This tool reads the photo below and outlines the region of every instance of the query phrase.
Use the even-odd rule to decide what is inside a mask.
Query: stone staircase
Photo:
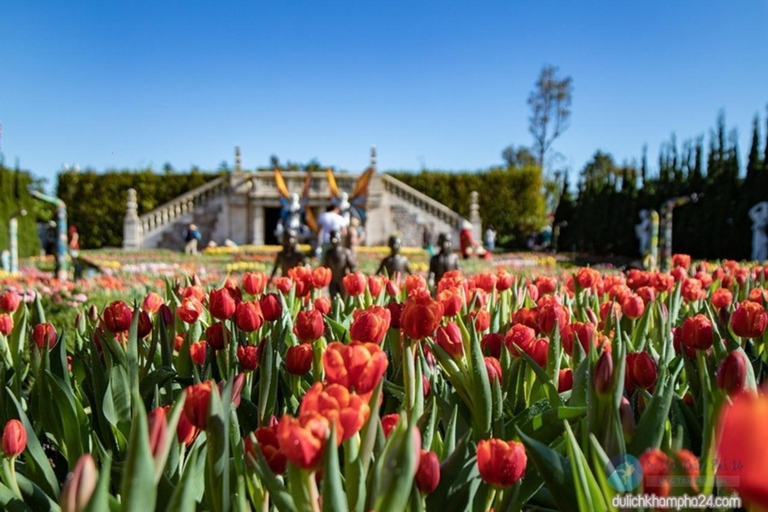
[[[266,210],[280,207],[280,197],[271,172],[244,172],[239,170],[208,182],[141,216],[137,216],[135,192],[129,191],[128,211],[124,222],[124,249],[153,248],[183,249],[183,232],[190,223],[195,223],[202,234],[201,247],[205,247],[211,240],[220,245],[228,238],[240,245],[264,243]],[[435,240],[441,231],[454,234],[454,245],[458,244],[457,234],[462,218],[458,213],[389,175],[376,173],[370,182],[367,208],[366,245],[386,245],[389,235],[399,233],[405,246],[421,246],[424,227],[429,226]],[[309,205],[319,213],[329,204],[330,190],[324,173],[316,173],[311,180]],[[285,172],[284,177],[289,190],[300,192],[306,175],[302,172]],[[335,177],[341,190],[351,191],[358,176],[339,172]],[[470,218],[479,242],[480,222],[474,194]]]

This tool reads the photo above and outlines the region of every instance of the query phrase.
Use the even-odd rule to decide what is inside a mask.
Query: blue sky
[[[213,170],[223,159],[232,162],[233,146],[241,145],[245,167],[268,164],[270,155],[303,163],[313,158],[344,169],[359,170],[366,166],[370,144],[378,144],[380,169],[478,169],[501,162],[500,152],[507,144],[529,144],[527,98],[543,63],[553,63],[575,80],[571,129],[554,145],[575,174],[598,148],[611,152],[620,161],[638,157],[646,142],[653,160],[660,144],[674,131],[679,140],[707,133],[720,109],[725,109],[729,126],[739,127],[742,155],[747,152],[753,114],[764,116],[768,95],[768,1],[603,2],[303,1],[254,2],[236,1],[33,2],[10,0],[0,5],[0,118],[4,159],[52,180],[63,163],[104,168],[172,165],[182,170],[193,164]]]

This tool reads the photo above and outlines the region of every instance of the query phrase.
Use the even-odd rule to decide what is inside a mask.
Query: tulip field
[[[670,273],[548,265],[520,269],[499,261],[447,273],[435,284],[423,272],[393,279],[357,272],[345,275],[343,295],[329,297],[330,269],[297,266],[286,276],[269,280],[269,262],[255,268],[249,263],[205,273],[169,266],[151,275],[151,268],[91,277],[76,285],[63,285],[41,271],[0,278],[0,426],[2,430],[0,510],[19,511],[356,511],[603,511],[627,509],[614,499],[624,495],[700,496],[714,509],[768,510],[768,393],[764,393],[767,365],[768,266],[733,261],[701,262],[675,254]]]

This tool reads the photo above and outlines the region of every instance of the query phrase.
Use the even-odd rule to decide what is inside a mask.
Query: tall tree
[[[528,147],[522,146],[515,147],[514,145],[510,145],[502,151],[502,157],[508,168],[520,168],[535,165],[538,163],[536,158]]]
[[[753,184],[753,182],[757,180],[758,174],[760,173],[762,165],[759,146],[760,145],[759,128],[759,119],[757,115],[755,115],[753,122],[752,140],[747,165],[747,169],[745,181],[745,185],[748,183]]]
[[[539,165],[544,169],[545,159],[555,140],[567,130],[571,114],[571,107],[573,91],[573,82],[570,76],[560,78],[557,74],[557,68],[546,64],[542,69],[534,89],[527,100],[532,112],[529,118],[529,130],[534,139],[533,149],[536,155]]]

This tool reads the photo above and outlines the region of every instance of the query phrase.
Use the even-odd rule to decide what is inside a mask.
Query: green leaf
[[[129,386],[132,392],[139,392],[139,372],[138,349],[138,325],[140,310],[135,302],[132,322],[128,334],[126,353],[126,358]]]
[[[574,479],[570,465],[567,459],[549,447],[531,437],[525,435],[518,427],[517,431],[526,449],[526,454],[541,475],[546,485],[552,491],[552,496],[560,510],[577,512],[579,500],[576,493]]]
[[[472,325],[472,334],[469,341],[470,345],[471,376],[472,386],[474,421],[477,430],[476,434],[480,439],[484,439],[490,436],[491,432],[493,408],[493,402],[490,383],[479,340],[474,328]]]
[[[225,410],[217,386],[212,386],[206,429],[207,441],[206,492],[215,512],[228,512],[230,508],[230,475],[228,421],[229,415]],[[229,405],[231,384],[228,383],[224,392],[224,399]]]
[[[326,441],[324,450],[323,495],[322,506],[323,512],[348,512],[349,508],[342,484],[340,466],[336,444],[336,424],[332,423],[330,434]]]
[[[580,510],[584,511],[588,510],[598,512],[603,512],[608,510],[600,488],[591,470],[587,461],[578,444],[568,423],[564,422],[566,433],[567,449],[572,471],[575,478],[577,496]]]
[[[412,423],[408,424],[402,416],[400,421],[390,436],[378,462],[376,469],[379,485],[374,509],[378,512],[401,512],[406,509],[409,494],[416,472],[417,454],[413,445],[413,432],[416,426]]]
[[[290,493],[286,489],[284,485],[275,477],[268,465],[260,449],[256,449],[256,460],[249,454],[246,455],[253,465],[261,483],[265,486],[269,493],[271,499],[278,511],[283,512],[299,512]],[[255,436],[252,440],[255,446]]]
[[[201,474],[204,470],[204,458],[200,456],[199,450],[193,450],[190,454],[184,466],[184,470],[178,483],[175,487],[170,501],[165,512],[188,511],[195,511],[195,499],[197,490],[194,486],[195,482],[194,476]]]
[[[121,484],[121,499],[123,512],[146,512],[155,508],[157,488],[154,479],[154,462],[149,443],[148,425],[146,414],[137,391],[134,395],[135,412],[133,418],[127,456]]]

